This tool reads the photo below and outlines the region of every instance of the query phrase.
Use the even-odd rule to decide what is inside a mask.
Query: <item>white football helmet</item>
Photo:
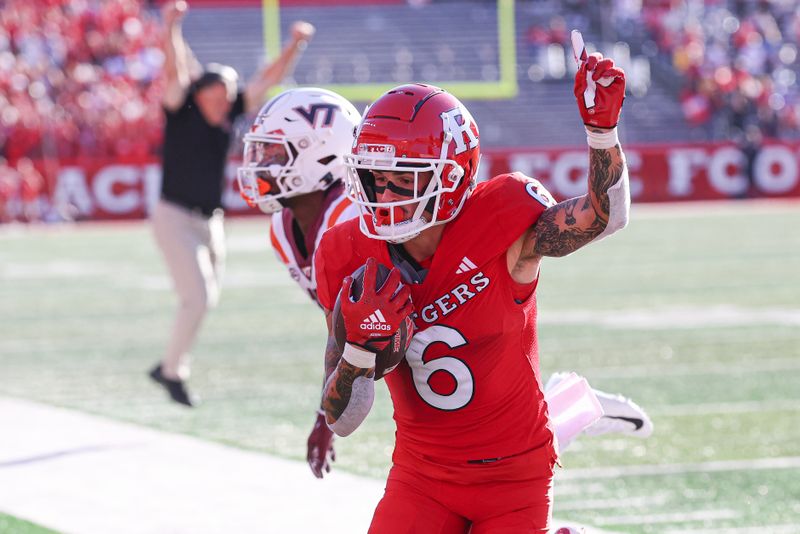
[[[294,88],[279,94],[266,103],[259,112],[249,132],[243,137],[244,145],[243,162],[237,173],[240,192],[249,205],[256,205],[266,213],[273,213],[284,208],[280,200],[324,189],[347,174],[342,157],[351,150],[355,128],[362,118],[353,105],[340,95],[321,88]]]

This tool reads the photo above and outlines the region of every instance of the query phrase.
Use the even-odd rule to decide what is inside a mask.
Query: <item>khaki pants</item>
[[[162,361],[162,374],[169,379],[188,379],[190,372],[190,351],[208,309],[214,307],[218,301],[225,260],[225,240],[222,211],[209,218],[162,199],[156,205],[151,218],[156,241],[166,261],[179,302],[169,343]]]

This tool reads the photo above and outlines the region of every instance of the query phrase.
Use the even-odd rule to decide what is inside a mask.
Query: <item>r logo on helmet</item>
[[[471,128],[472,123],[470,115],[460,108],[455,108],[441,114],[443,125],[443,131],[451,133],[456,144],[454,151],[456,155],[464,152],[468,149],[475,148],[478,144],[478,139]],[[469,140],[469,147],[465,142],[463,134],[466,133]]]

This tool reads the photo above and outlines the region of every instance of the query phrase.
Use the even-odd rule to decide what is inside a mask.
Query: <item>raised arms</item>
[[[616,128],[625,96],[625,73],[610,60],[597,53],[587,55],[580,32],[573,30],[572,43],[578,67],[575,80],[574,92],[582,119],[586,128],[589,156],[588,189],[586,194],[561,202],[546,209],[534,225],[521,239],[516,258],[508,258],[513,271],[527,273],[522,281],[533,280],[538,270],[538,260],[544,256],[562,256],[572,253],[588,243],[616,232],[627,224],[630,201],[627,169],[624,156],[618,140]]]
[[[162,49],[165,56],[164,70],[165,82],[165,89],[162,98],[162,103],[165,108],[171,111],[177,110],[183,103],[193,79],[200,75],[202,69],[184,38],[182,32],[182,22],[187,10],[187,5],[184,0],[165,3],[161,10],[163,24]]]
[[[257,111],[268,99],[268,90],[279,83],[287,76],[291,74],[298,58],[315,32],[314,26],[307,22],[297,21],[291,27],[291,39],[283,49],[279,57],[274,61],[262,67],[248,83],[245,89],[245,112]]]

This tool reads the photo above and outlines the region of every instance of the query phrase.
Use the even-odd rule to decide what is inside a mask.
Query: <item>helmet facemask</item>
[[[293,139],[278,135],[259,135],[247,134],[244,138],[245,147],[242,166],[236,171],[240,190],[249,204],[256,205],[265,213],[273,213],[280,210],[285,206],[281,200],[327,188],[334,180],[332,172],[327,173],[328,178],[310,180],[301,174],[302,165],[297,162],[303,157],[296,147],[309,146],[310,142],[307,138]],[[324,164],[333,159],[332,154],[329,160],[323,159]]]
[[[348,169],[346,195],[365,213],[372,217],[374,230],[368,227],[362,218],[361,231],[371,238],[398,243],[409,241],[425,229],[451,221],[459,211],[466,197],[464,194],[455,209],[449,210],[451,216],[441,217],[443,203],[455,203],[448,195],[457,190],[464,176],[464,169],[453,160],[446,157],[452,136],[446,134],[440,158],[394,158],[394,147],[390,145],[365,145],[357,147],[357,154],[345,155],[345,163]],[[409,189],[401,188],[389,181],[385,187],[376,186],[374,171],[400,173],[407,173],[414,177]],[[379,202],[378,198],[386,188],[409,198],[395,201]],[[416,206],[410,216],[405,216],[405,209],[411,206]],[[424,173],[432,173],[426,186]]]

